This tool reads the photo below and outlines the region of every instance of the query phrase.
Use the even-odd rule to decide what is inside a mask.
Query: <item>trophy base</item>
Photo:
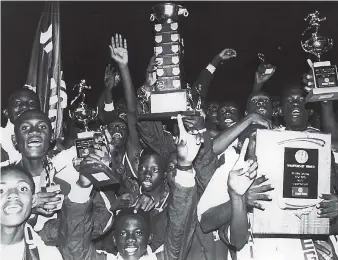
[[[84,171],[84,172],[81,173],[92,182],[93,186],[97,189],[101,189],[108,186],[114,186],[113,189],[117,191],[120,186],[119,182],[120,180],[116,178],[118,177],[102,172],[92,173]]]
[[[337,100],[338,98],[338,87],[329,87],[325,88],[314,88],[310,91],[306,97],[306,102],[316,102],[333,100]]]
[[[170,119],[174,117],[177,117],[178,114],[180,114],[183,116],[199,116],[200,114],[200,112],[196,111],[175,111],[177,112],[172,112],[156,113],[142,114],[137,116],[138,121],[151,121],[166,120]]]
[[[187,95],[186,90],[171,90],[167,91],[155,91],[151,93],[150,97],[150,101],[151,113],[163,113],[181,111],[186,111],[187,109]]]

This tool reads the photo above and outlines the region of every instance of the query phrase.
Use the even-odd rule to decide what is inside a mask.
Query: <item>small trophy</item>
[[[156,82],[154,88],[149,97],[150,102],[150,113],[141,114],[138,118],[140,120],[148,120],[172,117],[178,114],[191,115],[199,114],[196,111],[189,107],[188,96],[185,84],[183,77],[183,67],[182,63],[183,55],[183,41],[179,31],[180,28],[179,21],[180,16],[188,17],[188,13],[187,9],[180,5],[172,3],[161,3],[153,6],[153,12],[150,17],[150,21],[154,22],[155,40],[155,45],[154,50],[157,64],[156,69]]]
[[[51,212],[57,211],[61,209],[63,204],[64,196],[63,194],[59,194],[61,192],[61,188],[59,184],[57,184],[54,182],[54,178],[56,173],[56,171],[53,165],[52,160],[48,157],[44,160],[43,164],[46,174],[46,186],[44,191],[49,192],[55,192],[57,193],[56,197],[60,197],[60,201],[56,202],[50,202],[46,204],[56,204],[56,208],[53,210],[48,210]]]
[[[302,47],[304,51],[312,54],[316,56],[317,60],[313,65],[312,71],[314,79],[314,87],[309,93],[306,98],[306,102],[315,102],[320,101],[333,100],[338,99],[338,82],[337,69],[335,65],[331,65],[330,61],[321,61],[321,57],[323,53],[328,52],[332,48],[333,44],[333,40],[327,37],[321,36],[319,34],[320,23],[326,20],[327,17],[319,18],[319,12],[315,11],[314,13],[310,13],[304,20],[310,24],[305,30],[302,35],[305,36],[309,32],[311,32],[311,37],[301,42]]]
[[[77,94],[75,98],[71,101],[71,105],[69,111],[69,117],[77,123],[81,123],[84,127],[84,131],[79,133],[78,132],[78,137],[75,141],[77,152],[78,158],[82,158],[86,157],[89,153],[90,149],[93,145],[93,139],[94,131],[90,131],[88,126],[89,122],[94,120],[98,114],[98,109],[89,108],[85,102],[85,95],[84,90],[89,90],[92,88],[86,84],[86,80],[82,79],[79,83],[74,86],[73,90],[77,89]]]
[[[259,72],[263,75],[268,75],[272,73],[273,73],[274,70],[271,65],[267,64],[266,61],[265,55],[261,53],[258,53],[257,55],[261,62],[261,64],[259,68]]]
[[[97,154],[101,159],[102,164],[93,164],[80,172],[90,180],[96,188],[100,188],[114,184],[119,184],[119,169],[111,168],[109,167],[111,159],[109,149],[109,145],[111,142],[111,137],[106,127],[102,127],[97,131],[90,130],[88,126],[89,122],[95,120],[98,114],[98,108],[95,109],[91,108],[85,104],[85,90],[91,90],[91,86],[87,85],[86,80],[82,80],[74,86],[73,90],[77,90],[77,95],[71,103],[69,114],[70,118],[84,126],[84,132],[78,133],[78,139],[75,140],[75,144],[77,152],[77,157],[73,159],[73,166],[78,170],[83,159],[96,149],[101,154]]]

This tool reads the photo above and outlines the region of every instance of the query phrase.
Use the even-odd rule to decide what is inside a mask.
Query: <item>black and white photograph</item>
[[[0,258],[6,260],[338,260],[338,1],[61,1],[1,1],[1,117],[0,140],[1,155],[0,174],[1,207],[0,224]]]

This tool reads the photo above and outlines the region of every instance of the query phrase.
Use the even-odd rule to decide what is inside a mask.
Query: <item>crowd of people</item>
[[[114,35],[110,47],[110,55],[114,66],[107,65],[104,81],[105,88],[98,101],[98,118],[110,137],[106,147],[95,144],[84,158],[78,157],[75,141],[81,129],[65,112],[63,137],[52,141],[52,127],[48,116],[41,111],[39,99],[34,91],[24,88],[15,91],[8,99],[8,122],[1,132],[1,258],[8,259],[42,260],[47,259],[82,260],[105,259],[163,259],[172,260],[221,259],[256,260],[271,259],[291,260],[300,255],[305,259],[316,259],[320,260],[337,259],[337,238],[338,196],[337,192],[338,156],[338,129],[332,101],[321,102],[319,129],[308,121],[310,113],[306,106],[304,86],[313,87],[313,77],[308,73],[298,82],[286,85],[284,93],[280,100],[282,110],[276,114],[271,96],[262,90],[264,85],[273,75],[276,67],[262,63],[256,71],[252,92],[248,98],[245,111],[240,111],[239,106],[228,95],[222,104],[208,100],[207,93],[216,69],[236,55],[234,50],[224,49],[214,57],[191,86],[192,98],[202,100],[199,115],[190,116],[180,115],[169,123],[165,121],[140,121],[137,116],[145,111],[138,97],[139,92],[150,93],[155,81],[152,71],[157,61],[151,57],[144,86],[134,89],[128,66],[127,40],[120,35]],[[316,207],[318,218],[330,218],[330,236],[310,236],[255,237],[251,230],[250,215],[254,209],[264,210],[263,203],[275,203],[269,194],[274,188],[266,176],[256,176],[259,166],[255,155],[256,129],[267,129],[273,131],[300,131],[331,134],[332,145],[331,180],[331,194],[323,194],[323,199]],[[97,188],[87,176],[101,171],[116,179],[118,184]],[[315,247],[315,254],[309,257],[302,254],[304,239]],[[124,92],[124,100],[114,100],[112,90],[122,85]]]

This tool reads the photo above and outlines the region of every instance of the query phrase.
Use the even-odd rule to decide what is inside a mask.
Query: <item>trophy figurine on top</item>
[[[309,93],[306,98],[306,102],[314,102],[338,99],[338,82],[337,69],[335,65],[331,65],[330,61],[321,61],[321,57],[323,53],[328,52],[332,48],[333,44],[333,39],[319,35],[320,23],[326,20],[327,17],[319,18],[319,12],[315,11],[314,13],[310,13],[304,20],[310,24],[303,33],[302,36],[304,36],[309,32],[311,32],[311,37],[301,42],[302,47],[304,51],[312,54],[316,56],[317,62],[314,62],[312,68],[312,72],[314,79],[314,87]]]
[[[156,66],[154,73],[156,76],[156,81],[152,90],[148,97],[149,101],[150,109],[149,113],[144,113],[138,116],[138,120],[148,120],[172,117],[178,114],[187,115],[195,115],[200,114],[189,105],[189,95],[186,84],[183,78],[183,67],[182,63],[183,57],[183,40],[179,32],[179,20],[180,16],[187,17],[189,13],[186,8],[180,5],[172,3],[161,3],[153,6],[153,12],[150,17],[150,21],[154,22],[155,38],[155,47],[154,47]]]

